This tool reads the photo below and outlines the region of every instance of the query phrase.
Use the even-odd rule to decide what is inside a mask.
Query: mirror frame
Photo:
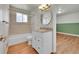
[[[50,12],[44,12],[46,13],[42,13],[41,16],[41,24],[44,25],[49,25],[51,23],[52,19],[52,13]],[[43,24],[44,16],[49,13],[50,15],[50,19],[48,23],[49,24]],[[46,17],[48,18],[47,15]]]

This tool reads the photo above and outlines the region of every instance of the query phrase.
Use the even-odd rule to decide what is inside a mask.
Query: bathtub
[[[32,33],[26,33],[22,34],[11,35],[7,38],[8,40],[8,44],[9,46],[17,44],[28,41],[31,41],[32,39]]]

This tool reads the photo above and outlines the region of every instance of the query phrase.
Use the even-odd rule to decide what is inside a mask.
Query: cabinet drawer
[[[36,36],[42,38],[43,34],[42,36],[42,33],[37,32]]]
[[[42,41],[43,40],[39,38],[37,39],[36,40],[36,49],[38,52],[39,54],[42,50],[42,45],[43,47]]]
[[[36,49],[38,53],[42,52],[42,46],[38,44],[36,48]]]
[[[36,48],[37,44],[36,37],[33,37],[32,42],[32,47],[35,48]]]

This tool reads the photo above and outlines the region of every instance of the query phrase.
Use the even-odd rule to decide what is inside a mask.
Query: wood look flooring
[[[11,46],[8,48],[8,52],[6,53],[11,54],[38,54],[36,50],[31,47],[33,46],[26,44],[28,43],[25,42]]]
[[[55,53],[62,54],[79,54],[79,37],[67,35],[62,34],[58,33],[57,34],[57,43],[56,41],[57,44],[56,49],[57,47],[57,52]]]
[[[79,54],[79,37],[67,35],[62,34],[58,33],[57,34],[57,38],[56,43],[57,43],[56,47],[57,51],[56,54]],[[25,42],[11,46],[8,48],[8,52],[6,53],[11,54],[38,54],[36,50],[31,47],[33,46],[26,44],[28,43]]]

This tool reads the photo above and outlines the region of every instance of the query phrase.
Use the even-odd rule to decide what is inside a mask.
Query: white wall
[[[32,25],[32,30],[36,30],[40,28],[40,21],[41,23],[40,18],[40,14],[38,10],[36,10],[32,12],[31,20],[32,22],[31,21]]]
[[[10,21],[9,25],[10,23],[9,30],[9,35],[21,34],[31,32],[32,31],[31,28],[31,19],[29,15],[31,13],[29,11],[22,9],[16,8],[12,6],[10,6],[9,13],[10,11],[9,15],[10,17]],[[28,22],[26,23],[17,23],[16,20],[16,12],[18,12],[23,13],[28,15]]]
[[[71,13],[58,16],[57,17],[57,24],[66,23],[79,23],[79,12],[74,12],[76,13]]]

